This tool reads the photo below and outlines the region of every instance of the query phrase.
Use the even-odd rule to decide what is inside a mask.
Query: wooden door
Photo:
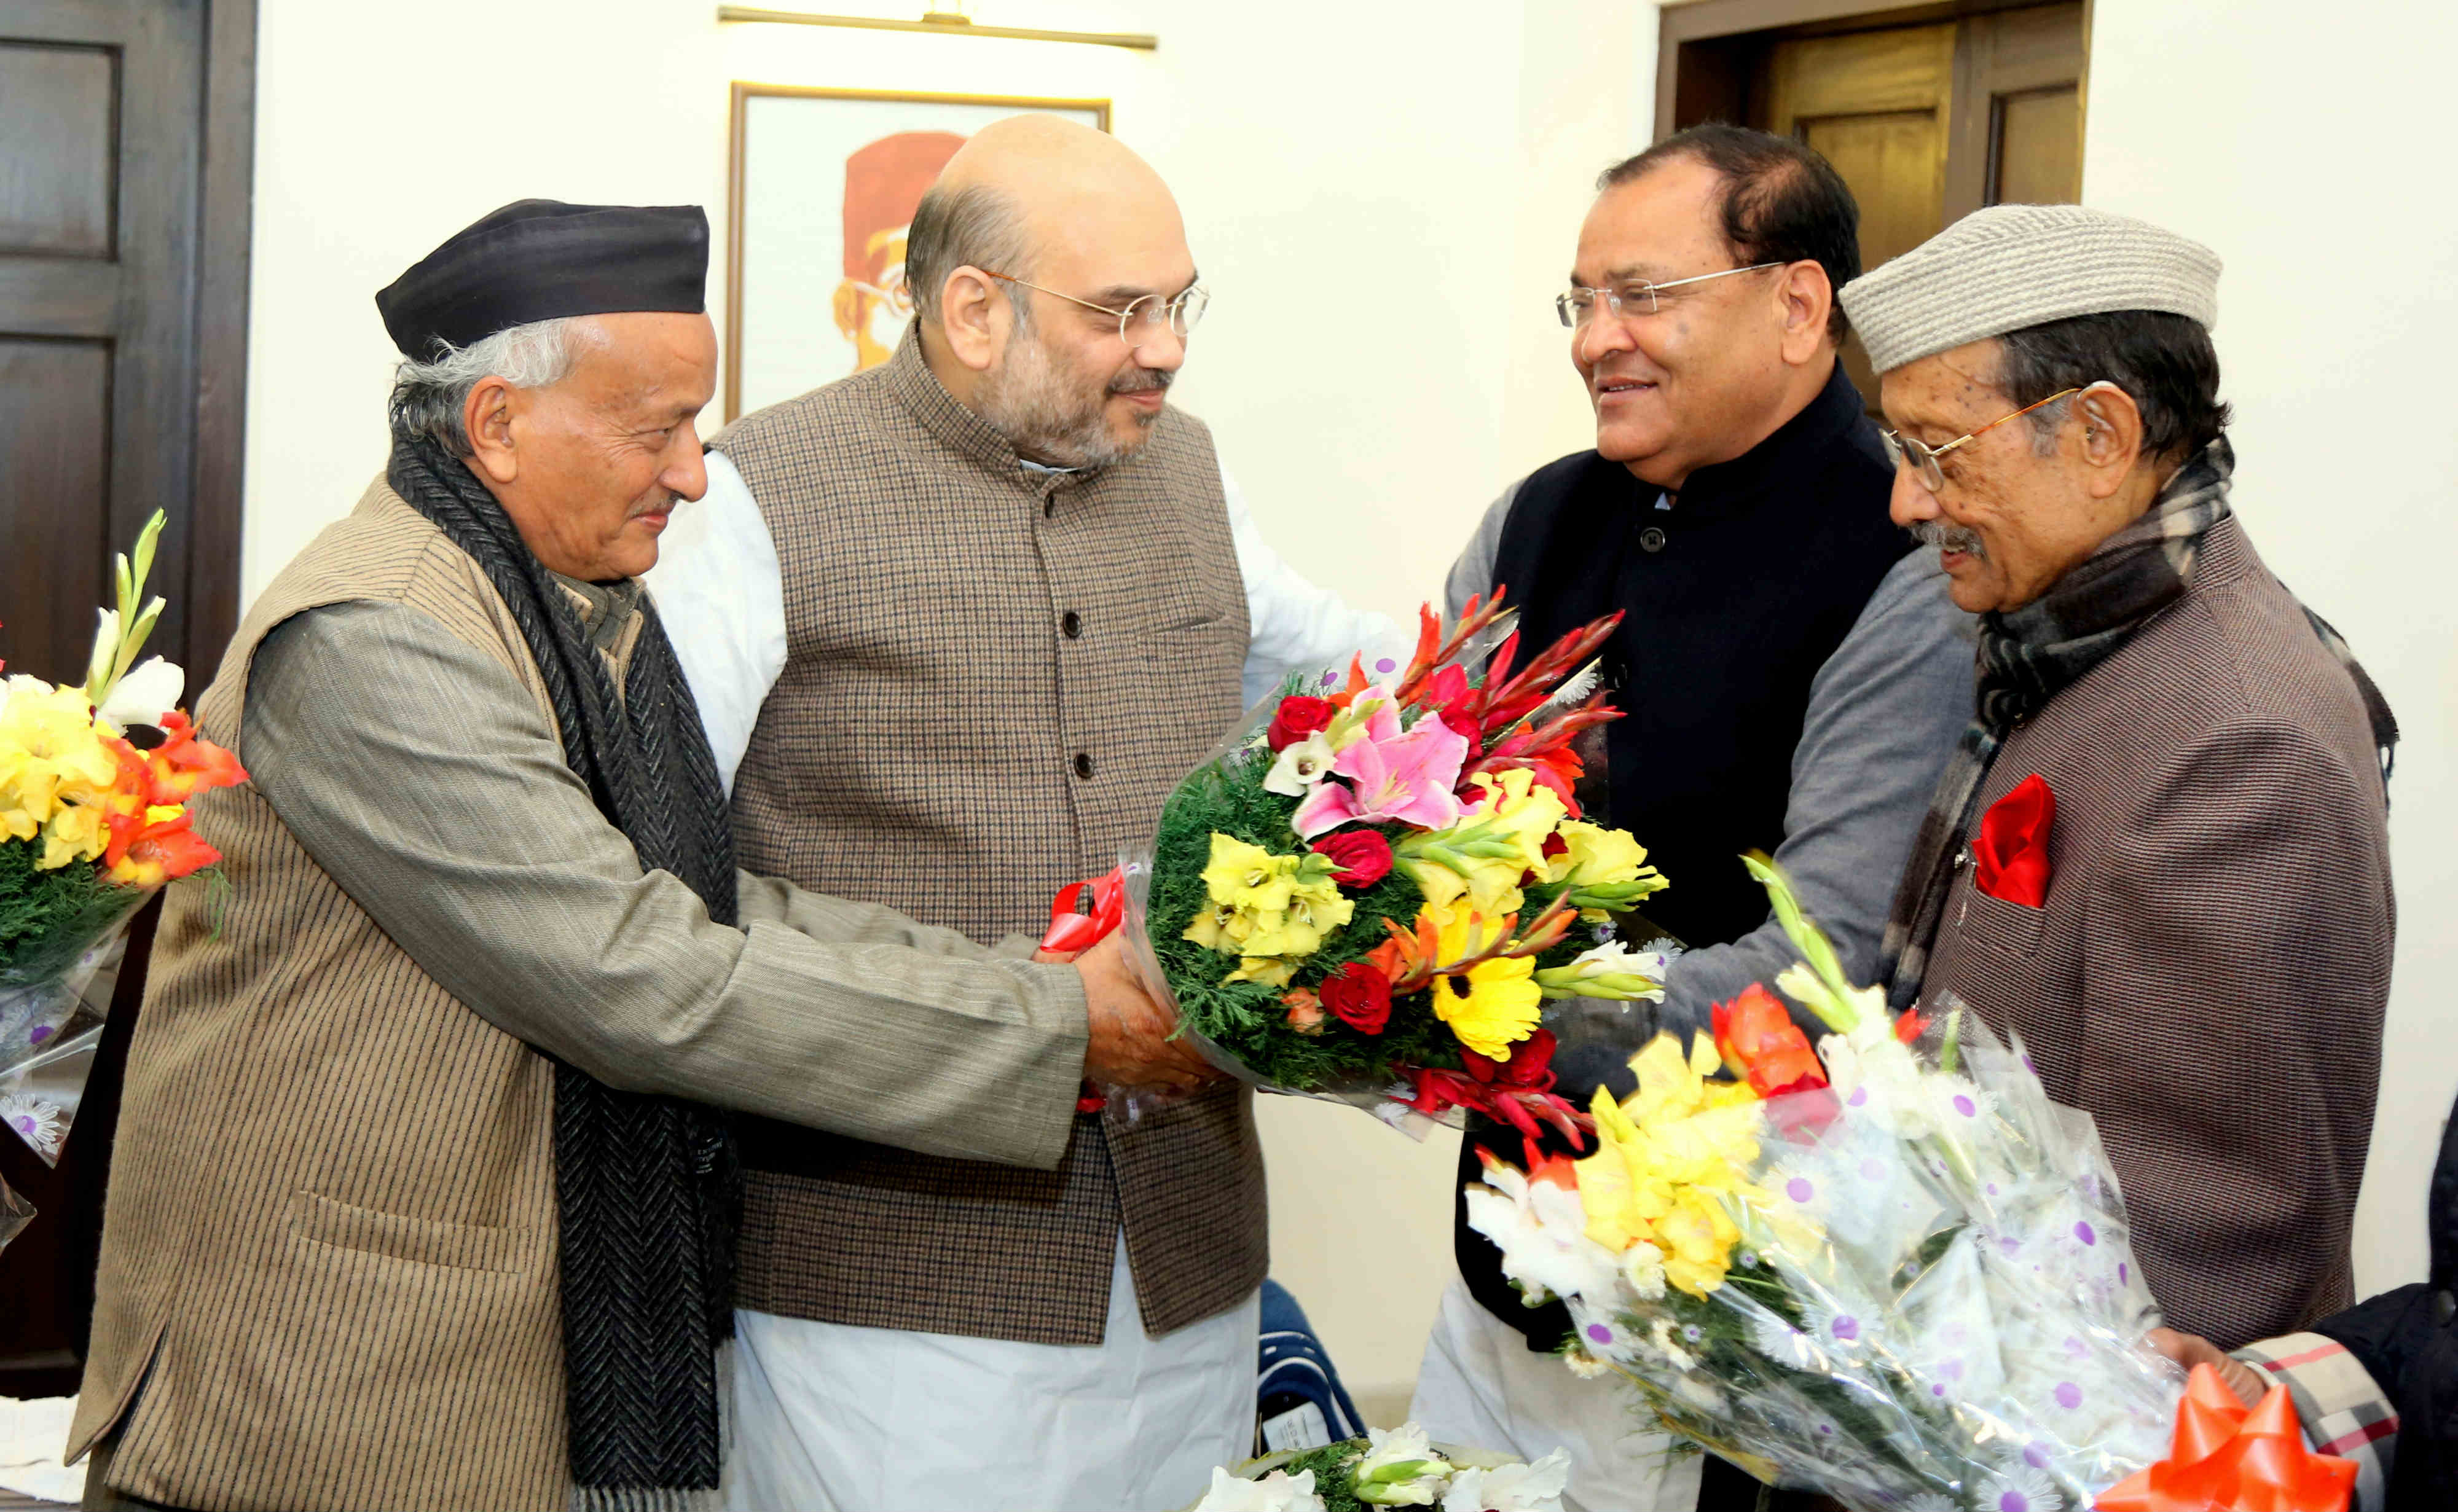
[[[169,515],[153,580],[170,603],[150,647],[189,669],[191,698],[208,677],[236,619],[248,171],[252,145],[254,0],[0,0],[0,655],[10,670],[67,682],[80,681],[114,557],[157,507]],[[116,1099],[115,1075],[97,1070],[57,1170],[44,1168],[18,1140],[0,1134],[0,1173],[37,1206],[38,1216],[0,1257],[0,1396],[73,1391],[91,1307],[93,1254]],[[124,973],[103,1061],[123,1053],[142,965]]]
[[[1836,18],[1823,4],[1816,27],[1723,34],[1708,31],[1725,0],[1707,0],[1666,14],[1706,40],[1673,42],[1674,100],[1659,123],[1669,130],[1703,119],[1735,118],[1807,142],[1832,161],[1860,202],[1863,268],[1875,268],[1983,205],[2009,202],[2073,202],[2079,198],[2082,130],[2083,6],[2074,0],[1915,25],[1875,26]],[[1857,338],[1844,351],[1846,370],[1874,408],[1877,386]],[[1762,25],[1769,4],[1757,3],[1746,12]]]

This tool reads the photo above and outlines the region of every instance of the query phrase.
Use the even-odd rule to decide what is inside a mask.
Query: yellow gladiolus
[[[1640,878],[1648,852],[1627,832],[1580,821],[1568,821],[1556,829],[1567,848],[1564,853],[1550,859],[1550,880],[1590,886],[1632,882]]]
[[[1542,992],[1533,979],[1534,962],[1522,958],[1488,960],[1436,976],[1429,990],[1433,1008],[1466,1048],[1496,1061],[1509,1060],[1510,1044],[1530,1038],[1541,1019]],[[1447,908],[1427,907],[1422,916],[1436,926],[1439,960],[1454,963],[1494,946],[1499,930],[1472,909],[1456,903]]]
[[[1721,1062],[1709,1037],[1698,1035],[1686,1059],[1671,1034],[1660,1034],[1630,1062],[1640,1086],[1627,1101],[1618,1104],[1601,1087],[1593,1103],[1598,1143],[1595,1154],[1576,1162],[1588,1236],[1618,1253],[1642,1241],[1662,1250],[1666,1279],[1685,1292],[1700,1297],[1721,1285],[1739,1232],[1724,1207],[1728,1196],[1760,1207],[1765,1196],[1747,1181],[1749,1169],[1758,1156],[1759,1097],[1745,1085],[1709,1080]]]
[[[118,765],[94,725],[92,707],[77,689],[54,689],[32,678],[11,678],[0,713],[0,836],[28,841],[41,835],[45,841],[44,869],[64,865],[85,849],[83,837],[93,815],[72,816],[57,835],[49,828],[68,805],[98,805],[119,777]]]
[[[1218,831],[1213,835],[1210,862],[1202,873],[1211,905],[1195,915],[1181,937],[1205,948],[1241,957],[1239,966],[1223,980],[1287,985],[1296,962],[1319,950],[1327,935],[1350,922],[1355,905],[1339,891],[1328,862],[1318,857],[1279,856]]]

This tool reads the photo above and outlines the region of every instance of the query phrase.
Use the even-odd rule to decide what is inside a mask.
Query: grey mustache
[[[1156,369],[1138,369],[1135,376],[1116,379],[1108,386],[1112,394],[1124,394],[1153,391],[1166,391],[1175,381],[1175,372]]]
[[[1923,546],[1966,552],[1986,560],[1985,545],[1977,532],[1969,528],[1933,520],[1919,522],[1910,528],[1910,532],[1918,543]]]

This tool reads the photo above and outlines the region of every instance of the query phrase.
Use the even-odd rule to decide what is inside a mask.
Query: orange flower
[[[190,816],[180,805],[148,806],[137,823],[124,824],[116,815],[112,821],[112,837],[104,858],[107,879],[115,883],[153,889],[220,860],[220,852],[192,832]]]
[[[1777,999],[1762,986],[1754,984],[1729,1004],[1716,1005],[1712,1010],[1715,1044],[1728,1068],[1746,1078],[1752,1088],[1764,1098],[1827,1086],[1825,1076],[1807,1040]]]
[[[195,727],[185,715],[176,712],[166,714],[160,724],[168,738],[146,756],[152,782],[148,799],[155,804],[184,803],[200,790],[235,786],[247,780],[247,775],[230,751],[197,738]]]

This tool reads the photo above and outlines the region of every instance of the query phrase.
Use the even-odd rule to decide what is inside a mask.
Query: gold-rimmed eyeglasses
[[[1637,280],[1606,288],[1576,287],[1556,296],[1555,304],[1562,325],[1576,330],[1593,319],[1595,306],[1600,299],[1616,317],[1656,314],[1659,292],[1786,264],[1771,261],[1659,282]]]
[[[1156,328],[1164,323],[1180,342],[1186,339],[1200,321],[1208,304],[1209,293],[1199,285],[1192,285],[1170,300],[1149,295],[1133,300],[1123,308],[1114,308],[1087,300],[1002,273],[981,269],[985,276],[1051,295],[1091,310],[1117,318],[1119,339],[1132,347],[1150,338],[1137,332],[1137,327],[1147,325]]]
[[[1916,476],[1927,490],[1933,493],[1943,490],[1946,482],[1937,458],[1966,445],[1988,431],[2062,399],[2083,391],[2084,385],[2065,389],[1998,419],[1950,442],[1934,447],[1891,429],[1880,430],[1890,462],[1899,469],[1908,464]]]

